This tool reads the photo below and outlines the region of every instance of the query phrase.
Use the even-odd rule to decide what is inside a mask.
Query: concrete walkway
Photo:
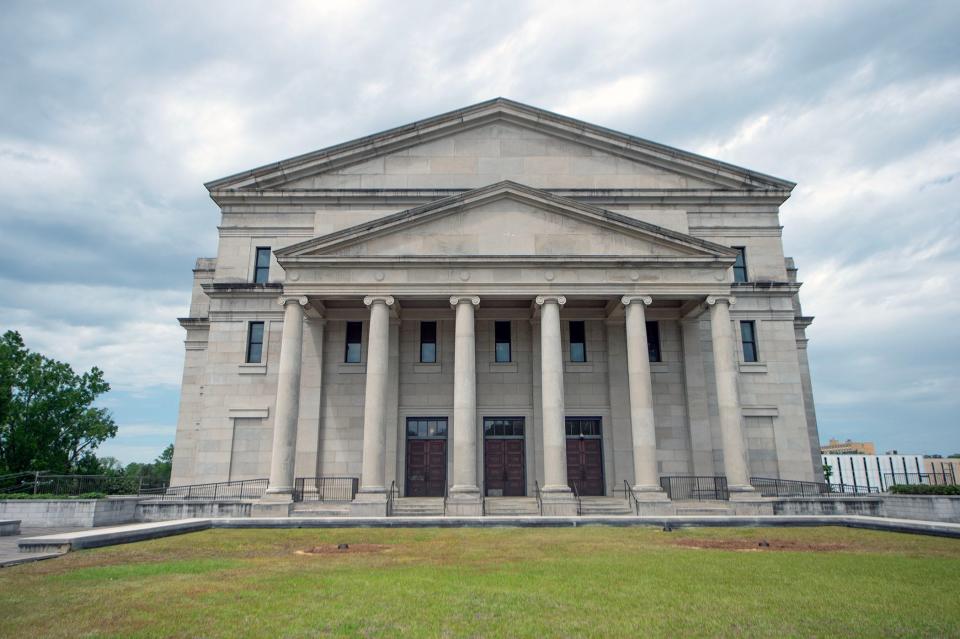
[[[41,528],[29,527],[20,529],[19,534],[8,536],[0,536],[0,568],[59,556],[63,552],[46,550],[40,551],[24,552],[20,550],[19,543],[22,539],[39,536],[68,534],[82,531],[87,529],[73,527],[69,528]]]
[[[73,550],[141,541],[213,528],[285,529],[296,528],[350,528],[383,527],[395,528],[452,527],[577,527],[591,525],[613,526],[698,527],[760,527],[839,526],[960,538],[960,524],[861,516],[698,516],[649,517],[625,516],[545,517],[536,516],[472,517],[388,517],[365,518],[333,517],[240,518],[191,519],[71,531],[67,530],[38,535],[25,534],[16,539],[21,552],[50,556]]]

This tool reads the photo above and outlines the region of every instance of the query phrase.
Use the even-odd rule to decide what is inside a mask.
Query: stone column
[[[386,428],[385,419],[388,399],[390,310],[395,301],[392,296],[369,296],[364,298],[364,303],[370,310],[368,336],[364,406],[362,465],[360,488],[351,508],[352,514],[365,515],[385,515],[387,499],[385,481],[385,448]]]
[[[645,308],[653,302],[650,296],[624,296],[621,301],[625,308],[625,315],[630,413],[635,480],[633,490],[645,499],[662,499],[666,497],[659,484],[652,385],[646,329]]]
[[[718,405],[723,449],[724,469],[731,495],[752,491],[749,481],[744,443],[742,417],[738,388],[738,370],[729,307],[736,302],[734,297],[709,296],[706,301],[710,309],[711,329]]]
[[[453,484],[450,489],[449,513],[455,515],[482,515],[480,492],[477,479],[476,370],[476,356],[474,307],[479,305],[480,297],[471,296],[461,297],[455,296],[450,298],[450,303],[456,310],[453,431]]]
[[[542,419],[544,454],[544,484],[543,488],[544,514],[563,515],[576,514],[576,508],[567,480],[564,391],[564,368],[561,343],[560,308],[566,301],[566,297],[555,295],[537,296],[535,302],[540,307],[541,327],[541,365]]]
[[[277,502],[292,502],[299,407],[304,314],[303,308],[308,302],[307,297],[284,297],[278,301],[284,308],[284,316],[277,384],[270,477],[264,501]]]

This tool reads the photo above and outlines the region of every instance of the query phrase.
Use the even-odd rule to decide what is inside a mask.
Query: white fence
[[[925,473],[923,455],[829,455],[822,455],[822,462],[833,469],[829,482],[833,484],[844,484],[886,490],[892,482],[891,478],[896,477],[896,483],[928,483],[920,480]]]

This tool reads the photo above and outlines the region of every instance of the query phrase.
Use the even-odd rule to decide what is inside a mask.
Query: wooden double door
[[[441,497],[445,495],[447,480],[447,419],[443,417],[433,417],[421,418],[407,418],[405,496],[410,497]]]
[[[604,482],[601,425],[600,418],[571,417],[566,419],[566,450],[568,483],[572,486],[576,485],[576,489],[581,496],[604,496]]]
[[[523,417],[484,418],[484,495],[489,497],[508,496],[522,496],[526,495],[524,421]]]

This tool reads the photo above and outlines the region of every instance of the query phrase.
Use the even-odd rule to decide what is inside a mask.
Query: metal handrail
[[[577,486],[577,482],[574,481],[569,483],[577,503],[577,517],[581,516],[582,508],[581,498],[579,494]]]
[[[449,486],[445,483],[444,489],[443,504],[443,516],[446,517],[447,513],[447,503],[449,491]]]
[[[399,492],[396,484],[395,480],[393,480],[389,489],[387,498],[386,511],[387,517],[392,516],[393,512],[394,500],[394,496]]]
[[[543,517],[543,509],[542,496],[538,481],[535,479],[535,497],[537,502],[539,515]]]
[[[631,503],[636,514],[639,516],[640,510],[639,500],[633,490],[628,481],[629,480],[623,480],[624,485],[625,489],[625,499],[627,499],[629,503]]]
[[[725,476],[660,476],[660,482],[661,486],[671,500],[695,499],[699,501],[705,500],[729,500],[729,493]]]
[[[140,489],[139,495],[161,500],[190,499],[206,499],[210,500],[227,499],[256,499],[263,496],[269,484],[269,480],[265,478],[221,482],[175,486],[153,489]]]
[[[306,501],[337,502],[351,501],[355,498],[359,488],[359,478],[348,476],[319,476],[315,477],[297,477],[294,482],[293,501],[298,502]],[[312,494],[312,498],[307,497]]]

